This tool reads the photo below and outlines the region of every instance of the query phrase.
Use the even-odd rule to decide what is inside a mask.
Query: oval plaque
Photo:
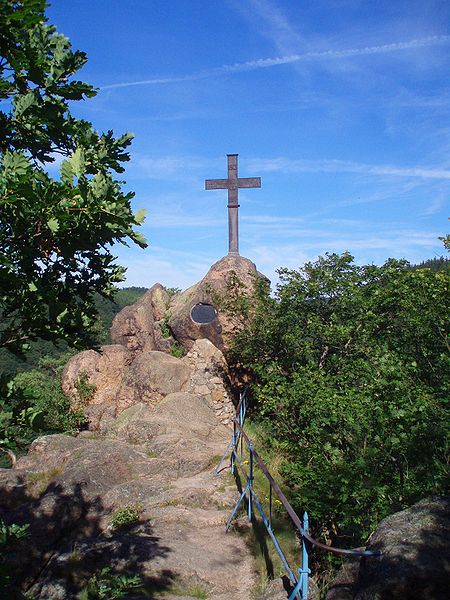
[[[191,310],[190,314],[192,321],[198,324],[210,324],[215,320],[217,316],[217,312],[214,306],[210,304],[204,303],[197,303]]]

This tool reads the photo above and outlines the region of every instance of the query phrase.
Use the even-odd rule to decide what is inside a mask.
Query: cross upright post
[[[228,218],[229,240],[229,254],[234,255],[239,255],[238,228],[238,188],[261,188],[261,181],[260,177],[248,178],[238,178],[238,154],[227,154],[228,168],[228,179],[219,179],[205,180],[205,190],[228,189]]]

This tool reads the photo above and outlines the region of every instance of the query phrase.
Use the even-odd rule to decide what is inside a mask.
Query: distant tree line
[[[443,271],[450,272],[450,259],[443,256],[425,260],[420,263],[411,265],[411,269],[421,269],[425,268],[429,269],[434,272]]]

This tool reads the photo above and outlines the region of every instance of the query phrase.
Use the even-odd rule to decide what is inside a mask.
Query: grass
[[[217,468],[218,465],[223,455],[219,454],[215,455],[210,459],[207,469],[208,468]],[[224,464],[226,467],[226,461],[225,459]]]
[[[162,599],[169,595],[173,596],[190,597],[204,600],[208,600],[207,588],[207,584],[196,577],[187,579],[179,578],[177,577],[168,587],[167,589],[159,593],[156,597]]]
[[[27,473],[27,480],[32,486],[36,485],[35,490],[39,496],[43,494],[47,489],[51,481],[56,477],[64,472],[64,467],[60,466],[59,467],[55,467],[47,471],[31,473]]]
[[[115,572],[109,567],[107,567],[89,578],[81,593],[77,596],[78,600],[115,600],[121,598],[152,598],[156,600],[164,600],[168,595],[173,596],[196,598],[202,600],[208,600],[206,583],[197,580],[195,581],[170,578],[164,582],[144,582],[140,576],[126,572]]]
[[[141,512],[142,512],[142,507],[139,505],[128,505],[123,507],[116,510],[113,514],[111,520],[111,527],[114,529],[119,529],[132,526],[139,521]]]
[[[189,585],[185,585],[177,583],[173,583],[167,591],[167,593],[176,596],[187,596],[198,599],[207,600],[207,593],[203,586],[193,584]]]
[[[235,480],[233,476],[229,471],[225,471],[227,472],[221,472],[219,476],[220,476],[220,480],[222,481],[221,485],[216,488],[217,492],[223,493],[224,492],[231,487],[235,485]]]
[[[182,346],[177,342],[175,342],[170,348],[170,354],[174,357],[178,358],[182,358],[186,353],[186,352],[183,346]]]

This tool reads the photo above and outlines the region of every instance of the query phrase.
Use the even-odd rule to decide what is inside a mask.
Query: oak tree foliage
[[[79,348],[87,343],[90,326],[95,322],[96,314],[93,298],[96,292],[106,297],[113,295],[115,284],[123,279],[124,269],[116,265],[111,249],[113,244],[130,240],[142,247],[146,246],[145,238],[132,228],[143,222],[144,210],[133,215],[131,207],[132,192],[126,192],[115,174],[124,172],[123,163],[129,160],[127,149],[133,136],[128,133],[115,138],[112,131],[97,133],[89,122],[73,117],[69,103],[94,97],[97,90],[75,77],[87,60],[84,52],[73,50],[68,39],[45,20],[45,0],[0,0],[0,309],[2,317],[0,344],[11,349],[21,349],[27,341],[39,338],[50,340],[62,339]],[[60,176],[52,177],[49,173],[49,166],[56,161]]]

